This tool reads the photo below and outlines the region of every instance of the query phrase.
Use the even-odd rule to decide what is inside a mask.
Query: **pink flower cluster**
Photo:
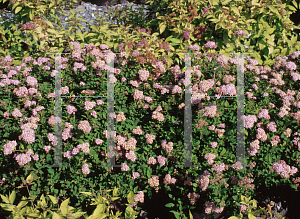
[[[73,135],[71,133],[71,129],[69,128],[65,128],[62,133],[62,138],[65,142],[69,137],[70,139]]]
[[[251,128],[253,127],[255,122],[257,122],[257,119],[255,115],[250,115],[246,116],[243,116],[243,118],[245,121],[245,127],[246,129]]]
[[[143,132],[140,127],[141,126],[137,126],[135,129],[134,128],[132,132],[135,134],[142,135]]]
[[[135,100],[142,100],[144,98],[143,91],[138,91],[140,90],[135,89],[134,94],[133,96]]]
[[[296,174],[298,171],[298,169],[297,168],[293,166],[291,168],[289,165],[288,166],[284,160],[280,160],[280,161],[277,162],[279,163],[273,163],[273,166],[271,167],[275,168],[276,172],[282,176],[284,178],[288,178],[292,175]]]
[[[212,147],[212,148],[216,148],[218,144],[217,142],[213,142],[211,143]]]
[[[257,139],[251,143],[250,144],[251,149],[247,151],[253,156],[255,156],[258,151],[260,147],[259,146],[259,140]]]
[[[237,170],[239,170],[243,169],[243,167],[240,161],[237,161],[236,163],[232,165],[233,168]]]
[[[3,146],[4,150],[4,154],[7,155],[12,154],[12,153],[15,149],[16,145],[17,147],[17,143],[14,139],[14,141],[10,141],[6,144]]]
[[[214,160],[216,157],[216,155],[211,153],[207,153],[209,154],[205,154],[205,159],[207,159],[208,164],[211,165],[213,164]]]
[[[195,205],[196,201],[196,199],[199,199],[200,197],[201,196],[197,193],[193,192],[194,193],[188,193],[187,197],[191,200],[190,201],[191,205]]]
[[[121,170],[124,171],[128,171],[129,170],[129,166],[125,163],[122,163],[121,166]]]
[[[164,115],[161,113],[158,112],[162,110],[162,107],[159,105],[155,111],[153,112],[152,117],[153,119],[157,119],[159,121],[164,121]]]
[[[18,162],[19,166],[23,166],[31,161],[31,159],[30,155],[26,153],[27,154],[21,153],[23,154],[14,155],[16,161]]]
[[[222,172],[222,171],[226,170],[226,165],[223,163],[219,163],[221,164],[214,164],[212,168],[215,172],[216,170],[216,173]]]
[[[171,184],[175,184],[177,180],[178,179],[172,178],[170,174],[166,174],[165,179],[164,177],[164,182],[162,182],[166,185]]]
[[[131,138],[125,143],[127,144],[123,145],[123,148],[126,150],[134,150],[136,147],[137,140],[133,138]]]
[[[85,133],[89,133],[91,130],[91,128],[89,122],[86,120],[82,121],[81,121],[78,126],[78,129],[84,131]]]
[[[89,174],[90,172],[88,164],[84,163],[86,164],[83,164],[82,168],[82,172],[85,176]]]
[[[147,138],[147,142],[148,144],[152,144],[154,139],[155,139],[155,135],[146,134],[145,137]]]
[[[267,113],[269,113],[267,109],[260,109],[261,112],[258,114],[258,118],[266,118],[264,119],[269,120],[270,118],[269,114]]]
[[[86,101],[85,101],[84,105],[85,103],[85,110],[87,111],[92,109],[94,109],[92,108],[96,106],[96,102],[93,102],[88,100]]]
[[[69,105],[66,107],[67,111],[68,114],[72,114],[75,115],[75,112],[78,110],[73,106]]]
[[[209,172],[205,170],[203,174],[200,176],[201,177],[197,179],[197,182],[202,191],[206,191],[207,188],[209,184],[209,180],[210,174]]]
[[[13,112],[12,111],[12,116],[16,118],[17,117],[22,117],[22,114],[19,109],[15,108]]]
[[[239,206],[240,210],[238,210],[244,214],[247,213],[245,211],[247,210],[247,206],[245,205],[241,205]]]
[[[21,137],[29,144],[34,143],[35,141],[35,133],[33,129],[30,128],[32,127],[37,128],[37,125],[32,123],[28,123],[24,125],[21,125],[22,133]]]
[[[84,143],[80,144],[76,147],[86,154],[88,154],[90,150],[89,147],[90,147],[89,143]]]
[[[139,202],[144,203],[144,192],[143,191],[139,191],[137,195],[136,194],[134,198],[135,202]]]
[[[51,146],[44,146],[43,149],[47,152],[49,152],[51,148]]]
[[[221,213],[223,212],[224,208],[225,207],[221,207],[221,208],[215,206],[213,202],[206,202],[205,205],[206,209],[205,207],[205,213],[207,214],[211,214],[212,212]]]
[[[157,176],[153,176],[152,178],[148,179],[148,183],[150,186],[151,187],[155,187],[159,186],[159,177]]]
[[[276,132],[277,131],[277,127],[275,122],[271,121],[273,122],[269,122],[271,123],[267,124],[267,128],[272,132]]]
[[[149,71],[145,70],[139,70],[138,74],[139,72],[139,77],[141,81],[147,81],[150,74],[149,75]]]
[[[205,44],[203,45],[207,48],[213,49],[216,49],[217,47],[216,43],[212,41],[209,41]]]
[[[124,112],[120,112],[117,116],[116,121],[117,119],[117,122],[125,121],[126,119],[125,115],[124,117]]]
[[[133,172],[132,180],[133,179],[135,179],[141,176],[140,175],[138,172]]]
[[[186,31],[183,31],[183,33],[185,40],[189,40],[190,33]]]
[[[246,33],[244,31],[240,30],[236,31],[235,30],[235,34],[242,36],[246,36]]]
[[[147,164],[150,164],[155,165],[157,161],[156,160],[154,157],[150,157],[147,162]]]
[[[214,85],[215,81],[214,83],[214,79],[207,79],[209,80],[200,81],[199,84],[199,92],[203,92],[204,93],[211,89]]]
[[[103,143],[103,140],[98,138],[95,140],[95,142],[98,146],[99,145]]]
[[[273,146],[277,146],[278,144],[281,140],[279,136],[277,135],[272,137],[271,145]]]
[[[255,131],[257,131],[256,137],[257,139],[261,139],[262,141],[266,141],[267,140],[267,136],[264,129],[260,128],[259,128]]]
[[[214,104],[210,103],[209,106],[205,107],[204,109],[206,112],[201,116],[208,116],[212,118],[215,117],[217,109],[217,106]]]
[[[218,87],[215,89],[218,94],[221,95],[228,95],[232,96],[236,95],[236,89],[234,84],[226,84],[228,85],[223,85],[220,87]]]
[[[29,22],[28,22],[24,24],[22,24],[22,27],[26,30],[33,30],[37,28],[37,26]]]
[[[163,157],[164,156],[159,155],[157,158],[158,163],[162,166],[164,166],[166,161],[167,161],[167,158]]]
[[[126,155],[125,155],[127,159],[133,161],[134,162],[137,158],[133,150],[130,150],[128,154],[127,152]]]
[[[163,149],[165,150],[168,155],[169,152],[170,154],[173,149],[173,142],[169,142],[168,145],[166,140],[162,140],[161,144]]]

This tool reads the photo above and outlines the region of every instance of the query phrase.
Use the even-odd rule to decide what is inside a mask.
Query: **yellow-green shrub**
[[[18,219],[31,218],[54,218],[52,219],[68,218],[72,219],[79,218],[82,216],[89,219],[101,219],[108,218],[113,219],[117,218],[134,219],[138,213],[131,208],[128,204],[124,214],[126,217],[119,217],[123,214],[117,210],[115,215],[111,209],[110,211],[111,202],[118,200],[121,197],[117,197],[118,193],[118,188],[115,187],[113,191],[112,197],[107,193],[112,190],[106,190],[106,197],[108,198],[103,197],[99,194],[98,196],[89,192],[80,192],[86,195],[96,197],[91,199],[94,202],[90,205],[96,205],[96,208],[93,212],[93,214],[87,217],[85,212],[81,212],[81,210],[76,210],[72,207],[68,205],[70,198],[67,199],[62,202],[59,207],[55,208],[53,207],[59,203],[56,197],[49,195],[46,196],[52,201],[48,203],[43,193],[40,198],[37,202],[37,204],[33,203],[37,196],[30,194],[29,189],[28,192],[30,197],[22,197],[20,203],[14,204],[16,197],[16,192],[15,190],[10,193],[9,196],[0,195],[4,203],[1,203],[0,205],[4,210],[12,212],[10,218]],[[34,174],[30,174],[26,179],[25,183],[28,190],[28,184],[31,185],[31,182],[36,178]],[[127,197],[129,204],[132,204],[134,200],[134,195],[131,190]],[[52,202],[52,207],[47,205]],[[31,202],[31,206],[27,206],[29,202]]]

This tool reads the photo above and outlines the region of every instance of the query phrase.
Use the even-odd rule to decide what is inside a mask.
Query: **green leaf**
[[[223,147],[221,154],[220,152],[220,156],[222,156],[226,153],[226,149],[224,148]]]
[[[115,187],[113,191],[113,197],[116,197],[118,194],[118,188]]]
[[[61,219],[60,215],[54,212],[53,211],[52,218],[53,219]]]
[[[175,206],[174,203],[168,203],[164,206],[170,208]]]
[[[164,23],[160,23],[159,26],[159,30],[161,35],[165,30],[166,26]]]
[[[189,209],[189,215],[190,219],[193,219],[193,216],[191,212],[190,211]]]
[[[127,196],[127,200],[129,204],[132,204],[134,201],[134,194],[131,190]]]
[[[66,215],[68,212],[68,206],[69,200],[71,198],[69,198],[65,200],[61,203],[61,204],[60,208],[63,215]]]
[[[15,15],[16,14],[23,8],[21,7],[17,7],[15,11]]]
[[[53,204],[57,204],[58,203],[57,199],[53,196],[52,195],[48,195],[48,196],[53,203]]]
[[[10,204],[10,202],[8,198],[2,195],[0,195],[2,199],[5,203]]]
[[[20,201],[20,202],[17,206],[18,209],[20,209],[24,207],[28,202],[29,201]]]
[[[86,195],[92,196],[94,195],[90,192],[79,192]]]
[[[13,204],[15,200],[16,194],[16,193],[14,190],[9,196],[9,200],[11,204]]]

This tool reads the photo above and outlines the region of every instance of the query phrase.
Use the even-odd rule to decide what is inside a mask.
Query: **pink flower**
[[[212,41],[209,41],[205,44],[203,45],[207,48],[216,49],[217,47],[216,43]]]
[[[129,170],[129,166],[125,163],[122,163],[121,166],[121,170],[124,171],[128,171]]]
[[[216,148],[218,144],[217,142],[213,142],[211,143],[212,147],[212,148]]]
[[[88,164],[84,163],[86,164],[83,164],[82,168],[82,172],[85,176],[89,174],[90,172]]]
[[[95,140],[96,145],[97,144],[98,145],[103,143],[103,140],[98,138]]]
[[[241,30],[239,30],[235,32],[235,34],[243,36],[246,36],[245,32]]]
[[[68,114],[72,114],[75,115],[75,112],[78,110],[73,106],[69,105],[65,108],[67,108],[67,112]]]
[[[79,129],[85,132],[85,133],[89,133],[91,130],[91,128],[88,121],[86,120],[82,121],[81,121],[78,126],[78,130]]]
[[[51,148],[51,146],[44,146],[43,149],[47,152],[49,152]]]
[[[168,160],[164,157],[160,155],[157,157],[158,163],[162,166],[164,166],[166,161]]]
[[[183,33],[185,40],[189,40],[190,33],[186,31],[183,31]]]
[[[134,200],[135,198],[135,202],[139,202],[144,203],[144,192],[143,191],[139,191],[137,195],[135,195]]]
[[[133,172],[133,176],[132,179],[135,179],[139,177],[141,175],[137,172]]]
[[[39,155],[37,154],[36,153],[33,157],[34,160],[37,161],[39,160]]]

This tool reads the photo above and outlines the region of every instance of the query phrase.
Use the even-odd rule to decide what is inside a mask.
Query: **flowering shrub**
[[[1,104],[3,118],[0,123],[5,127],[6,133],[1,132],[4,138],[1,160],[4,168],[2,176],[5,180],[1,187],[3,193],[9,189],[11,182],[23,181],[23,174],[17,172],[48,172],[49,177],[40,176],[35,185],[35,194],[46,193],[57,195],[65,195],[67,190],[73,190],[74,198],[81,199],[78,193],[84,187],[92,191],[111,186],[111,182],[124,189],[124,196],[127,186],[136,193],[134,205],[142,201],[144,192],[151,197],[152,187],[157,193],[162,186],[176,191],[185,184],[183,202],[194,205],[201,196],[201,192],[207,192],[206,213],[220,213],[226,208],[233,208],[231,202],[240,200],[237,193],[254,194],[254,186],[259,186],[261,179],[269,186],[279,182],[290,182],[289,178],[298,172],[297,168],[300,146],[297,129],[300,120],[298,114],[300,96],[293,89],[298,79],[293,79],[292,73],[297,74],[285,60],[289,59],[296,64],[300,51],[282,59],[278,57],[277,61],[283,65],[278,65],[272,72],[270,68],[257,67],[255,62],[247,57],[248,64],[243,68],[247,71],[245,88],[247,96],[246,113],[244,117],[247,138],[245,142],[246,156],[251,168],[243,167],[240,162],[235,162],[235,128],[236,118],[233,98],[221,99],[219,95],[236,95],[234,75],[236,71],[237,58],[216,57],[212,54],[203,53],[201,65],[194,64],[192,77],[193,85],[192,107],[194,112],[192,116],[193,124],[197,124],[193,130],[193,164],[201,163],[200,169],[190,168],[186,171],[182,168],[176,168],[175,165],[184,161],[183,135],[184,131],[183,123],[184,97],[184,74],[175,66],[167,70],[175,76],[160,74],[167,71],[161,63],[146,69],[132,72],[115,68],[115,75],[112,79],[115,84],[116,113],[111,117],[116,119],[115,139],[116,161],[122,168],[98,167],[99,163],[105,166],[106,156],[111,157],[106,151],[105,137],[107,139],[105,100],[74,98],[63,99],[62,118],[54,118],[52,106],[55,95],[50,83],[54,76],[54,65],[53,60],[41,57],[36,60],[30,57],[25,58],[20,66],[9,66],[12,59],[9,55],[2,60],[1,86],[9,96],[5,96]],[[90,44],[85,45],[85,52],[97,54],[97,65],[93,60],[81,65],[87,74],[89,79],[79,70],[75,70],[66,66],[75,66],[77,60],[86,60],[78,51],[82,50],[77,42],[73,42],[74,49],[71,54],[71,59],[62,57],[62,94],[71,96],[80,93],[100,94],[105,93],[106,83],[106,71],[105,62],[110,60],[99,53],[108,49],[107,45],[101,45],[100,49]],[[58,141],[53,132],[54,122],[61,122],[65,125],[62,131],[63,147],[63,165],[70,165],[69,171],[64,167],[60,172],[52,167],[45,168],[45,164],[53,164],[53,154]],[[258,95],[262,88],[270,94],[265,97]],[[179,176],[182,171],[189,175],[188,180]],[[284,92],[285,81],[289,81],[290,89]],[[132,85],[118,83],[123,77]],[[284,104],[274,98],[278,93],[282,98]],[[258,89],[253,92],[251,82],[255,83]],[[211,78],[211,70],[215,71],[217,77]],[[133,87],[133,90],[123,89],[124,85]],[[269,90],[266,78],[273,87]],[[159,81],[166,81],[171,85],[165,85]],[[187,205],[183,210],[194,208]],[[275,87],[280,81],[281,89]],[[262,108],[252,108],[255,104]],[[284,154],[288,159],[280,158]],[[15,161],[19,166],[11,165]],[[160,90],[160,94],[153,91]],[[216,95],[216,99],[209,98]],[[275,103],[279,110],[274,108]],[[20,126],[17,130],[16,123]]]
[[[118,48],[98,42],[99,46],[87,42],[89,38],[69,43],[70,55],[61,57],[61,94],[70,98],[62,98],[62,118],[57,118],[53,109],[55,94],[53,84],[55,77],[55,60],[41,56],[33,57],[26,55],[19,64],[11,65],[15,57],[8,55],[2,59],[0,77],[1,113],[0,122],[3,129],[0,130],[3,152],[0,156],[1,168],[1,194],[7,193],[24,180],[24,175],[34,172],[40,177],[33,184],[33,194],[51,194],[57,196],[70,196],[73,205],[80,203],[83,199],[79,192],[99,190],[119,186],[123,199],[130,188],[135,194],[132,207],[144,202],[144,195],[151,197],[153,191],[157,192],[164,186],[169,191],[169,196],[181,213],[194,208],[198,200],[204,201],[206,213],[219,213],[226,209],[238,214],[233,203],[239,201],[240,194],[253,195],[254,189],[264,183],[268,186],[280,183],[291,183],[290,177],[298,174],[300,144],[299,140],[300,98],[298,81],[300,76],[296,69],[299,64],[299,50],[285,57],[276,57],[274,67],[258,66],[258,61],[247,56],[244,68],[245,80],[245,117],[236,118],[236,102],[232,96],[236,96],[236,76],[238,59],[212,53],[220,44],[209,37],[202,40],[203,48],[198,45],[190,45],[186,47],[196,53],[192,65],[192,113],[193,165],[201,164],[201,167],[184,169],[176,166],[184,162],[184,146],[185,73],[179,65],[173,66],[165,53],[175,49],[166,42],[158,43],[163,52],[152,54],[148,50],[157,50],[153,45],[157,38],[149,36],[149,30],[137,28],[136,32],[142,36],[135,44],[135,37],[118,44]],[[114,133],[117,167],[110,169],[104,166],[107,159],[115,155],[107,152],[107,109],[106,105],[107,83],[114,83],[115,113],[109,116],[115,119],[116,124]],[[236,119],[245,120],[245,142],[246,162],[251,167],[243,167],[236,159]],[[53,134],[55,122],[62,124],[62,168],[46,166],[54,164],[55,150],[58,146],[58,138]],[[107,82],[107,72],[111,58],[115,59],[114,74]],[[189,41],[194,36],[185,28],[182,37]],[[104,52],[112,53],[109,48],[122,54],[103,55]],[[206,32],[206,26],[202,27],[195,31]],[[235,35],[244,36],[244,32],[238,30]],[[204,10],[204,16],[209,13],[209,7]],[[86,95],[79,99],[72,96]],[[225,99],[221,96],[231,97]]]

